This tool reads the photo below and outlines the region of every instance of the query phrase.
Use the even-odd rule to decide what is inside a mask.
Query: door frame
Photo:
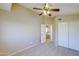
[[[50,41],[54,40],[53,39],[53,31],[52,27],[53,29],[52,24],[41,24],[41,35],[42,35],[45,35],[46,33],[44,28],[46,27],[43,28],[44,30],[44,32],[42,33],[43,30],[42,29],[42,26],[50,25],[51,29],[50,28],[51,33],[50,31],[51,38]],[[41,37],[41,43],[45,43],[46,40],[43,40],[46,38],[42,38],[42,36],[41,36]],[[46,37],[44,36],[43,37]]]

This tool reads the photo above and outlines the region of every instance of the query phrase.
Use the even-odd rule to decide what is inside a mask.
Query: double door
[[[58,41],[58,45],[60,46],[63,46],[69,48],[74,49],[79,51],[79,23],[77,22],[60,22],[62,23],[58,23],[57,26],[58,26],[57,29],[57,35],[58,39],[57,37]]]

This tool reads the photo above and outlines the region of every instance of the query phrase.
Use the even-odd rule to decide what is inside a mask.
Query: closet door
[[[59,46],[68,47],[68,23],[62,22],[64,23],[58,23],[58,28],[57,26],[58,30],[58,44]]]
[[[79,23],[77,22],[73,22],[69,24],[69,48],[71,48],[79,51]]]

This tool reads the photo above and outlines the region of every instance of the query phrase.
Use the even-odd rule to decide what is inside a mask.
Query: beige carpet
[[[70,49],[62,47],[56,47],[53,43],[52,41],[51,43],[45,44],[41,44],[38,46],[31,48],[27,50],[25,50],[21,52],[14,55],[15,56],[79,56],[79,51],[77,51]]]

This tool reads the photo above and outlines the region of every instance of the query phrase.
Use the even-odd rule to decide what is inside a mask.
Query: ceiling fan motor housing
[[[44,7],[43,10],[48,11],[49,9],[50,8]]]
[[[53,15],[49,12],[53,11],[57,12],[61,10],[58,8],[53,8],[55,9],[49,8],[51,7],[47,4],[44,4],[46,5],[42,8],[34,8],[32,9],[42,10],[42,12],[38,15],[40,16],[44,14],[44,15],[48,15],[50,16]]]

